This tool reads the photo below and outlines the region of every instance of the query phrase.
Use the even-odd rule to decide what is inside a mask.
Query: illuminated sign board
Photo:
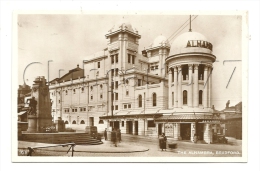
[[[213,47],[213,46],[210,42],[199,40],[190,40],[187,42],[187,46],[185,47],[197,47],[206,48],[212,51]]]

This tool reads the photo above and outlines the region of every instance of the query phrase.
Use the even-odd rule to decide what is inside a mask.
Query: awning
[[[155,118],[155,122],[192,122],[190,121],[195,122],[195,121],[199,122],[201,122],[205,121],[203,122],[212,121],[210,120],[219,121],[223,119],[218,116],[213,115],[199,114],[184,114],[180,115],[165,115],[156,119]]]
[[[18,113],[18,115],[22,115],[26,113],[28,111],[22,111]]]

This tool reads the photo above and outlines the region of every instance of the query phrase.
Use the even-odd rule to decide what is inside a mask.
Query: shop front
[[[160,126],[158,125],[162,125],[162,132],[165,132],[165,135],[174,139],[175,140],[189,141],[194,142],[195,135],[197,140],[204,143],[209,143],[207,144],[213,143],[213,137],[214,131],[213,126],[221,123],[221,118],[213,115],[202,114],[194,115],[185,114],[181,115],[165,115],[161,117],[156,119],[155,121],[158,126],[158,133],[160,129]]]

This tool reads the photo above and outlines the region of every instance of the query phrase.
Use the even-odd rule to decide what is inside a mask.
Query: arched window
[[[76,124],[76,122],[77,121],[73,120],[72,124]]]
[[[93,90],[93,86],[91,86],[90,88],[91,92]]]
[[[201,89],[199,92],[199,104],[202,104],[202,97],[203,91]]]
[[[85,124],[84,120],[81,120],[80,124]]]
[[[183,104],[187,104],[187,91],[185,89],[183,92]]]
[[[142,107],[142,96],[140,94],[138,98],[139,105],[137,106]]]
[[[100,86],[100,89],[104,88],[103,87],[102,83]]]
[[[82,87],[81,91],[82,89],[82,92],[84,92],[84,88]]]
[[[68,124],[68,121],[65,121],[65,124]]]
[[[153,93],[153,98],[152,96],[153,100],[153,106],[156,106],[157,96],[156,98],[156,93]]]
[[[65,92],[66,96],[68,93],[67,89]]]
[[[74,95],[76,91],[74,88],[73,91]]]

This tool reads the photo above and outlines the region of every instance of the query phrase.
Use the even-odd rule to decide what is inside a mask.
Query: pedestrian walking
[[[105,128],[104,135],[105,140],[107,140],[107,128]]]
[[[121,138],[121,130],[119,128],[118,133],[118,141],[121,142],[122,141]]]
[[[116,146],[114,147],[117,147],[117,133],[115,129],[113,127],[111,134],[111,139],[112,143]]]
[[[163,151],[164,148],[166,152],[166,146],[167,138],[163,132],[162,135],[159,139],[159,146],[162,151]]]

